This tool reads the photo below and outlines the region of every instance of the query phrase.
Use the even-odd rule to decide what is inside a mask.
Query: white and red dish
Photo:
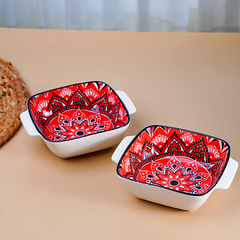
[[[130,123],[130,114],[134,113],[136,109],[134,105],[124,91],[115,91],[106,83],[99,81],[92,81],[83,83],[75,84],[54,89],[39,93],[29,98],[28,105],[28,109],[20,115],[21,120],[28,134],[32,136],[41,136],[44,141],[51,151],[59,157],[66,158],[84,154],[108,148],[119,142]]]
[[[142,199],[168,206],[185,210],[194,210],[200,207],[215,189],[226,189],[230,186],[238,167],[238,163],[230,157],[230,147],[227,142],[218,138],[186,130],[158,125],[154,125],[144,128],[138,135],[125,137],[116,149],[112,156],[112,160],[117,163],[117,174],[123,184],[129,192]]]

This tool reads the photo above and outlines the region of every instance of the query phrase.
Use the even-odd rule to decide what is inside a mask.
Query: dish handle
[[[113,162],[118,163],[123,153],[127,147],[133,139],[136,136],[128,136],[124,138],[117,147],[114,152],[111,159],[112,159]]]
[[[29,113],[28,108],[27,110],[21,113],[20,116],[21,121],[25,129],[30,136],[38,136],[40,135],[37,130],[33,123]]]
[[[222,175],[222,176],[217,184],[215,188],[218,189],[228,189],[232,182],[238,167],[238,162],[230,158],[228,163]]]
[[[135,106],[126,93],[122,91],[116,91],[117,94],[123,102],[128,110],[129,114],[132,114],[136,112],[136,108]]]

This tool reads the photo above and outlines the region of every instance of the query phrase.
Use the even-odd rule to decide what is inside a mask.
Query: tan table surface
[[[177,127],[204,133],[224,139],[231,145],[231,157],[240,163],[240,140],[239,136],[240,108],[240,34],[222,33],[151,33],[42,30],[0,29],[0,57],[12,62],[19,71],[29,88],[31,94],[66,85],[93,80],[101,80],[109,84],[113,89],[125,91],[134,103],[138,111],[132,115],[131,123],[125,135],[135,135],[143,128],[152,124],[159,124]],[[171,208],[141,200],[130,194],[122,185],[116,174],[116,164],[111,161],[111,156],[116,146],[99,152],[68,159],[58,158],[47,148],[41,138],[29,136],[22,126],[14,137],[0,148],[0,240],[23,240],[102,239],[240,239],[240,172],[238,171],[229,190],[215,190],[204,205],[195,211],[189,212]]]

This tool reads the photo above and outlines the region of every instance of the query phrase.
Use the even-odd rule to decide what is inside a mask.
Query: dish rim
[[[133,138],[125,149],[120,158],[117,164],[116,172],[119,177],[127,180],[131,182],[139,183],[140,184],[144,184],[150,187],[160,188],[161,189],[162,188],[166,190],[172,191],[176,193],[183,194],[190,196],[203,196],[207,194],[213,190],[221,178],[228,164],[230,157],[230,153],[231,149],[229,143],[224,140],[220,138],[212,136],[207,134],[203,134],[198,132],[193,131],[184,129],[182,128],[174,127],[163,125],[158,125],[154,124],[156,125],[149,125],[144,128]],[[123,176],[119,173],[119,170],[121,162],[124,156],[130,147],[139,135],[149,127],[163,127],[168,128],[185,131],[191,133],[200,135],[216,139],[217,140],[219,140],[225,143],[228,147],[228,151],[227,158],[225,162],[224,166],[218,178],[214,184],[205,192],[200,194],[195,194],[186,192],[182,192],[177,190],[168,188],[163,186],[157,185],[152,185],[145,182],[142,182],[135,180],[130,179]]]
[[[28,102],[28,107],[29,113],[31,120],[34,125],[36,129],[39,133],[46,141],[57,144],[81,139],[98,134],[100,134],[104,132],[116,131],[117,130],[127,126],[130,122],[130,115],[128,110],[126,106],[122,100],[118,95],[114,89],[108,84],[102,81],[88,81],[84,82],[76,83],[64,86],[54,88],[44,91],[37,93],[29,97]],[[35,97],[38,95],[40,95],[46,93],[50,91],[53,91],[69,87],[77,85],[88,84],[90,83],[100,83],[104,84],[111,89],[120,101],[124,108],[127,114],[128,118],[128,120],[124,125],[117,128],[108,129],[101,132],[94,133],[80,137],[78,139],[78,137],[71,139],[59,141],[53,141],[47,138],[39,129],[32,115],[31,109],[30,106],[30,101]]]

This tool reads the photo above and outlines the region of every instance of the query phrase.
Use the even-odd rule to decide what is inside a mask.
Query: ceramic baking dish
[[[230,157],[230,145],[225,141],[211,136],[181,129],[157,125],[145,127],[138,135],[125,137],[116,149],[112,156],[112,160],[117,163],[117,174],[123,184],[127,190],[139,198],[168,206],[185,210],[194,210],[200,207],[215,189],[226,189],[230,186],[238,167],[238,163]]]
[[[106,83],[99,81],[91,81],[62,87],[39,93],[29,98],[28,105],[28,109],[20,115],[21,120],[28,134],[32,136],[41,136],[44,141],[51,151],[59,157],[66,158],[88,153],[96,151],[110,147],[119,142],[130,123],[130,114],[134,113],[136,109],[134,105],[124,91],[115,91]]]

